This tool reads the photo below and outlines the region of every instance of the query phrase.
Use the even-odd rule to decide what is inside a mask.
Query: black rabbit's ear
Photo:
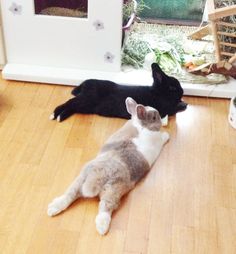
[[[152,63],[151,67],[152,69],[152,71],[154,71],[165,74],[157,63]]]
[[[152,74],[154,81],[158,81],[160,84],[163,80],[163,76],[164,78],[165,74],[162,70],[157,63],[154,63],[151,65],[152,69]]]

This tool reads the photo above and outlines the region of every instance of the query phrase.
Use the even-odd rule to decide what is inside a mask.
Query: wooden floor
[[[166,145],[153,169],[139,185],[122,200],[122,205],[113,215],[110,232],[103,238],[96,232],[94,222],[98,204],[97,200],[79,200],[65,212],[53,218],[48,217],[46,213],[48,203],[56,196],[61,194],[79,172],[82,165],[88,160],[94,157],[105,139],[126,121],[89,115],[75,115],[62,123],[47,120],[55,107],[70,97],[71,87],[5,81],[0,79],[0,254],[47,254],[84,254],[96,253],[153,254],[236,254],[236,131],[229,126],[227,119],[229,100],[185,97],[185,101],[189,103],[187,110],[170,119],[167,129],[171,136],[170,142]]]

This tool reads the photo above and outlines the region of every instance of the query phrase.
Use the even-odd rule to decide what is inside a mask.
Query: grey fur
[[[137,151],[136,147],[132,141],[130,140],[121,140],[123,141],[119,141],[111,143],[105,144],[103,148],[102,149],[102,153],[106,152],[111,153],[111,160],[117,156],[125,165],[125,166],[124,170],[128,170],[130,180],[135,182],[133,183],[135,183],[141,179],[150,169],[150,167],[148,163],[141,153]]]
[[[154,109],[151,109],[147,111],[145,111],[145,107],[144,107],[141,105],[139,105],[138,110],[140,110],[141,111],[137,113],[141,115],[140,118],[142,117],[141,125],[145,128],[146,128],[152,131],[159,131],[162,125],[161,123],[161,119],[160,115],[158,111]],[[157,120],[160,123],[158,124],[157,125]]]

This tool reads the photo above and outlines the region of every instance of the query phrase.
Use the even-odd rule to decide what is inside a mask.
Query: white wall
[[[2,29],[1,13],[0,11],[0,68],[1,70],[5,62],[4,49],[3,44]],[[0,8],[1,10],[1,5]]]

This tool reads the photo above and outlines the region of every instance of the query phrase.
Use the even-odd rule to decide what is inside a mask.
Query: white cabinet
[[[71,17],[60,15],[45,15],[48,10],[44,11],[44,16],[40,10],[44,1],[50,8],[50,3],[63,3],[66,5],[70,2],[81,2],[85,0],[69,1],[55,1],[45,0],[41,1],[33,0],[21,0],[17,1],[7,0],[2,0],[2,14],[4,26],[4,35],[7,60],[7,63],[3,70],[3,76],[8,79],[14,79],[54,83],[71,84],[76,83],[81,79],[92,77],[102,77],[105,72],[110,74],[120,72],[121,60],[122,16],[122,0],[86,0],[87,9],[85,17]],[[72,12],[77,9],[71,9]]]

